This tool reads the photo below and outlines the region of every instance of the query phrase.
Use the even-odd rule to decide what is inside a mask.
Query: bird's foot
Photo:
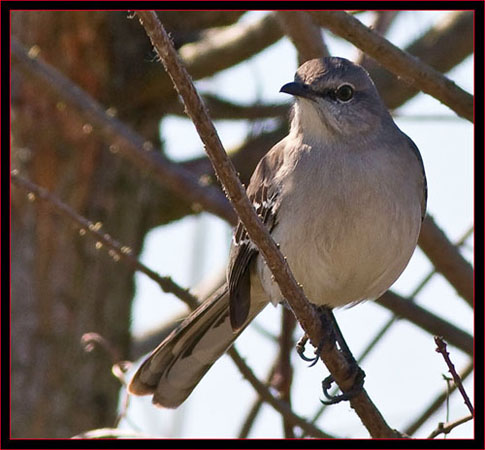
[[[352,387],[348,390],[342,393],[343,394],[333,395],[328,392],[332,385],[335,381],[331,374],[322,381],[322,389],[323,393],[327,400],[319,400],[326,405],[330,405],[338,403],[344,401],[350,400],[360,393],[362,392],[364,383],[365,373],[359,366],[355,365],[354,369],[356,372],[354,379],[354,383]]]
[[[298,354],[303,360],[311,363],[308,367],[313,367],[318,361],[324,344],[324,340],[322,340],[314,352],[315,356],[311,358],[308,357],[304,354],[305,350],[305,346],[308,341],[308,337],[307,334],[304,334],[301,339],[297,342],[296,346],[296,350]]]

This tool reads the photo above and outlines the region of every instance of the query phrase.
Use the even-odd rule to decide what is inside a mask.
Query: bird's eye
[[[354,90],[351,85],[345,84],[341,86],[336,90],[336,97],[340,100],[344,102],[346,102],[353,98],[354,92]]]

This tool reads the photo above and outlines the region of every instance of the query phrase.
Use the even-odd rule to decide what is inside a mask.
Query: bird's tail
[[[212,365],[223,355],[250,322],[264,307],[267,303],[252,305],[248,319],[243,327],[235,332],[232,329],[229,316],[229,298],[228,291],[224,287],[209,300],[204,303],[183,321],[149,356],[143,363],[134,376],[129,385],[129,392],[138,395],[146,395],[153,394],[153,403],[162,407],[174,408],[180,405],[189,395]]]

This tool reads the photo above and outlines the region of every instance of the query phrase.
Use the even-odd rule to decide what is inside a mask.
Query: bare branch
[[[395,46],[384,38],[375,33],[350,14],[342,11],[311,11],[316,22],[349,41],[368,54],[393,73],[403,79],[409,84],[413,84],[424,92],[436,98],[449,107],[459,115],[473,122],[474,113],[473,108],[473,96],[460,88],[452,81],[433,68]]]
[[[293,368],[291,364],[291,355],[294,349],[293,331],[294,331],[296,324],[295,316],[286,308],[282,308],[282,322],[279,340],[279,345],[280,349],[276,367],[274,373],[272,384],[278,391],[280,395],[280,399],[285,402],[291,407],[291,386],[293,378]],[[283,417],[284,438],[295,438],[292,424]]]
[[[228,352],[232,359],[235,363],[239,370],[243,375],[251,384],[255,390],[263,400],[269,404],[275,409],[289,422],[305,431],[310,436],[321,438],[332,438],[332,436],[327,434],[294,413],[292,411],[287,403],[276,398],[272,395],[267,387],[252,373],[251,369],[247,366],[234,347],[231,347]]]
[[[243,423],[239,433],[238,434],[238,439],[245,439],[248,437],[252,427],[253,426],[258,415],[264,402],[261,396],[258,396],[249,410]],[[266,384],[269,385],[273,375],[274,367],[272,367],[267,378]]]
[[[112,139],[112,147],[116,149],[115,153],[126,158],[141,170],[146,171],[153,174],[156,180],[176,194],[192,203],[196,209],[202,208],[232,223],[236,222],[236,217],[223,195],[217,187],[209,186],[204,186],[188,171],[178,164],[173,163],[162,156],[159,150],[154,149],[153,145],[116,118],[110,116],[100,104],[76,85],[51,66],[35,58],[29,57],[28,52],[12,37],[11,48],[13,60],[30,74],[41,80],[64,99],[77,107],[79,111],[83,113],[89,121],[96,125]]]
[[[450,389],[451,390],[446,389],[441,392],[422,414],[410,425],[409,425],[405,431],[406,434],[411,436],[434,414],[447,399],[451,393],[455,391],[457,388],[455,384],[453,384]],[[471,361],[461,373],[460,378],[464,381],[473,371],[473,361]]]
[[[442,73],[446,73],[473,53],[474,37],[473,33],[474,25],[474,15],[472,11],[454,11],[445,16],[443,20],[436,23],[424,34],[406,47],[405,51]],[[416,86],[403,83],[400,79],[374,61],[374,64],[369,64],[367,68],[371,76],[379,90],[387,106],[391,109],[397,108],[418,93]]]
[[[228,120],[258,120],[270,118],[286,116],[291,106],[287,103],[279,104],[258,104],[244,105],[235,103],[216,95],[206,93],[201,95],[207,108],[210,112],[211,117],[214,121],[219,119]],[[171,103],[165,110],[167,114],[172,114],[186,117],[183,107],[180,103]]]
[[[242,22],[220,30],[214,30],[206,34],[206,38],[194,43],[184,45],[179,50],[180,57],[193,77],[197,79],[209,76],[217,72],[233,66],[249,58],[263,49],[276,42],[281,38],[282,34],[274,14],[270,13],[266,15],[261,19],[255,22]]]
[[[432,439],[436,437],[441,433],[446,434],[450,433],[454,428],[473,419],[474,415],[469,415],[455,421],[451,422],[445,424],[440,422],[438,426],[427,438],[428,439]]]
[[[468,396],[464,388],[461,380],[451,360],[448,352],[446,343],[441,336],[435,336],[434,339],[437,346],[436,351],[442,355],[444,359],[453,378],[454,382],[461,394],[464,400],[464,402],[468,408],[472,416],[474,415],[474,409]]]
[[[373,24],[369,27],[381,36],[385,36],[391,25],[399,12],[395,10],[384,10],[382,11],[374,11],[375,17]],[[355,62],[361,65],[367,69],[373,65],[373,59],[367,56],[364,52],[360,52],[359,56]]]
[[[459,295],[465,299],[469,305],[473,307],[473,294],[474,288],[473,269],[460,253],[457,247],[451,242],[448,239],[444,233],[436,224],[431,216],[427,215],[422,226],[418,242],[419,245],[439,273],[443,275],[457,291]]]
[[[377,33],[381,35],[385,35],[394,20],[399,13],[399,11],[394,10],[385,10],[383,11],[376,11],[376,19],[371,28]]]
[[[217,72],[233,66],[251,57],[279,40],[283,35],[274,14],[268,14],[258,21],[246,23],[237,23],[228,27],[210,30],[202,40],[182,46],[179,50],[179,54],[187,69],[194,79],[199,79],[210,76]],[[150,73],[138,84],[132,87],[137,94],[127,108],[143,109],[155,102],[165,102],[173,93],[172,86],[168,77],[162,73],[158,75]]]
[[[391,291],[388,291],[375,301],[381,305],[386,307],[398,316],[408,320],[430,333],[445,336],[450,343],[469,355],[473,355],[473,337],[464,331],[437,316],[411,301],[402,297]]]
[[[11,172],[11,181],[17,186],[23,189],[28,193],[29,199],[34,200],[40,199],[46,202],[46,204],[56,211],[67,217],[79,226],[81,236],[88,233],[94,236],[97,242],[96,246],[100,249],[104,247],[108,249],[108,254],[112,257],[114,261],[122,260],[129,264],[133,269],[142,272],[158,284],[164,292],[172,293],[185,303],[192,309],[198,305],[197,299],[186,290],[177,285],[170,277],[162,277],[144,265],[131,255],[131,249],[115,240],[107,233],[100,231],[101,227],[100,223],[94,223],[79,215],[68,206],[51,194],[45,189],[28,180],[18,175],[16,171]]]
[[[275,278],[283,296],[287,299],[304,330],[316,347],[323,336],[318,315],[307,299],[295,280],[286,261],[253,208],[231,162],[227,156],[197,92],[188,74],[182,65],[163,27],[154,12],[137,11],[144,27],[184,103],[188,114],[192,119],[219,178],[222,182],[234,208],[252,240],[258,248]],[[363,390],[351,400],[351,405],[373,437],[396,437],[397,433],[390,428],[365,391]],[[342,353],[334,346],[331,351],[322,352],[321,357],[344,392],[350,390],[354,382],[354,377],[349,377],[349,363]]]
[[[301,64],[306,61],[316,58],[321,58],[325,56],[329,56],[329,52],[323,40],[320,27],[315,24],[307,12],[303,11],[278,11],[276,14],[282,29],[292,41],[298,52],[299,63]]]

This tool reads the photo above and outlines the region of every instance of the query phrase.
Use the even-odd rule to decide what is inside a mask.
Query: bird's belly
[[[331,220],[331,211],[323,212],[321,221],[316,221],[297,213],[285,220],[285,227],[278,225],[272,234],[288,262],[297,282],[301,284],[306,295],[312,303],[319,305],[323,304],[334,307],[376,298],[389,288],[404,270],[415,248],[420,228],[420,213],[419,208],[409,211],[397,211],[392,208],[381,213],[370,212],[364,207],[350,217],[339,222]],[[259,261],[258,268],[263,287],[273,303],[281,301],[282,297],[265,264]],[[342,218],[342,213],[333,216]]]

